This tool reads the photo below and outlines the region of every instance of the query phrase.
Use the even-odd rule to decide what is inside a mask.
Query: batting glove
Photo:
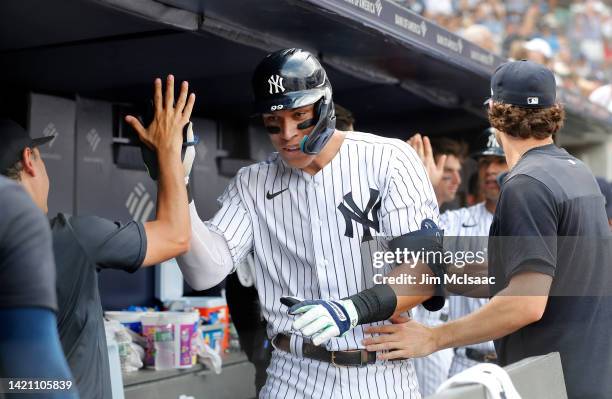
[[[189,179],[196,153],[195,145],[198,141],[194,138],[193,127],[193,123],[189,122],[186,134],[186,143],[183,143],[186,147],[182,163],[184,169],[185,183],[186,185],[189,181]]]
[[[294,330],[301,332],[303,336],[310,337],[314,345],[320,345],[326,343],[330,338],[342,336],[357,325],[358,321],[358,316],[357,311],[352,301],[348,299],[344,300],[302,300],[298,298],[285,296],[281,298],[281,302],[289,307],[288,314],[293,315],[302,315],[294,321],[292,326]]]
[[[185,141],[183,142],[181,155],[183,168],[184,170],[185,184],[189,183],[189,179],[196,153],[195,147],[199,141],[199,137],[194,135],[192,122],[189,123],[186,133]],[[159,176],[159,167],[156,152],[142,143],[141,149],[143,160],[148,173],[153,180],[158,180]]]

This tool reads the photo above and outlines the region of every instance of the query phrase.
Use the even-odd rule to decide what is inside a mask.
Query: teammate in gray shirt
[[[156,150],[160,170],[156,220],[144,223],[132,221],[124,225],[94,216],[72,216],[60,213],[51,220],[53,243],[57,272],[58,328],[63,348],[82,398],[111,399],[110,374],[97,274],[102,269],[110,268],[134,272],[142,266],[150,266],[180,255],[189,249],[190,233],[187,192],[185,188],[185,172],[181,162],[182,130],[189,120],[195,99],[193,93],[188,97],[188,84],[184,81],[174,107],[174,79],[170,74],[166,84],[166,94],[162,96],[161,79],[155,80],[155,119],[146,130],[135,117],[129,116],[125,120],[132,125],[143,142]],[[46,213],[49,181],[39,150],[28,145],[29,139],[28,133],[13,121],[3,121],[0,125],[3,140],[2,159],[12,160],[2,165],[2,172],[20,183],[30,195],[38,207]]]

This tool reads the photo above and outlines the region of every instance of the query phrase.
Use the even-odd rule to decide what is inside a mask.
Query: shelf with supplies
[[[246,399],[255,397],[254,369],[243,352],[231,352],[222,355],[223,363],[221,374],[215,374],[212,370],[201,364],[197,364],[188,369],[178,369],[162,370],[142,369],[138,371],[129,373],[123,373],[123,379],[125,399],[156,399],[181,398],[186,399],[190,398],[197,399]]]

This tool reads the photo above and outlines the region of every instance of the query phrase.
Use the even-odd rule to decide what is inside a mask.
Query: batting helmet
[[[478,150],[470,155],[474,158],[478,158],[486,156],[490,156],[505,157],[505,154],[502,148],[497,141],[494,128],[490,127],[490,128],[485,129],[479,138],[477,145]]]
[[[298,108],[315,103],[314,118],[299,124],[298,129],[306,129],[314,125],[314,128],[309,135],[304,137],[301,143],[301,150],[308,154],[318,154],[327,142],[335,130],[335,121],[334,106],[332,100],[332,88],[325,71],[317,59],[310,53],[301,49],[291,48],[277,51],[268,55],[257,67],[253,76],[252,83],[255,99],[254,104],[256,112],[261,113]]]

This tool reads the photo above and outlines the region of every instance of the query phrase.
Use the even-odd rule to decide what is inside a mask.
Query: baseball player
[[[503,150],[499,145],[495,137],[495,128],[487,128],[482,136],[486,142],[483,148],[472,156],[478,160],[478,171],[479,191],[484,197],[484,201],[472,206],[445,212],[441,217],[440,222],[445,232],[445,236],[460,237],[488,237],[489,232],[499,197],[500,189],[500,180],[508,172],[508,168]],[[481,343],[454,349],[455,354],[449,372],[449,378],[458,373],[481,362],[495,362],[497,358],[492,340]],[[487,298],[474,298],[458,295],[453,295],[448,297],[449,305],[449,317],[452,321],[474,312],[489,302]],[[485,247],[480,239],[479,242],[472,248],[463,247],[462,249],[476,251]],[[487,265],[483,264],[483,275],[487,274]],[[457,240],[464,245],[469,241]]]
[[[415,150],[423,162],[430,177],[440,207],[444,204],[455,200],[456,194],[461,182],[461,174],[462,164],[465,154],[464,146],[455,140],[444,138],[435,139],[431,141],[428,137],[416,134],[407,141]],[[421,358],[413,359],[422,397],[426,397],[435,393],[437,389],[448,377],[449,370],[453,359],[453,349],[446,349]],[[412,319],[429,326],[436,326],[448,320],[449,316],[449,304],[447,300],[443,308],[437,311],[430,312],[422,306],[417,306],[411,311]]]
[[[440,217],[440,226],[444,231],[444,235],[448,237],[467,237],[463,239],[454,239],[450,241],[456,243],[462,248],[451,248],[455,250],[468,250],[475,251],[486,248],[486,244],[478,237],[488,237],[489,231],[499,196],[500,189],[498,180],[508,169],[503,150],[499,145],[495,137],[495,128],[488,128],[483,133],[478,144],[480,150],[471,155],[478,161],[478,171],[479,191],[484,197],[484,201],[472,206],[444,212]],[[495,350],[492,340],[467,347],[454,348],[455,353],[446,379],[460,372],[481,362],[494,362],[496,358]],[[449,319],[454,320],[469,314],[477,310],[489,301],[485,298],[474,298],[458,295],[453,295],[448,298],[449,308]],[[478,265],[482,270],[482,274],[487,275],[487,264]],[[430,173],[434,187],[439,183],[435,180],[436,172]],[[433,164],[424,159],[426,165]],[[432,154],[426,150],[423,154]],[[425,148],[427,143],[423,139]]]
[[[256,68],[253,79],[256,106],[276,150],[266,161],[241,169],[220,198],[221,210],[210,220],[203,224],[191,202],[192,239],[190,251],[177,260],[188,283],[196,289],[204,289],[219,283],[252,251],[255,262],[255,282],[270,337],[275,347],[260,398],[419,398],[418,385],[411,360],[380,362],[376,353],[363,351],[364,325],[378,324],[424,301],[433,308],[440,305],[440,287],[427,283],[398,297],[400,285],[374,284],[375,276],[395,276],[401,274],[430,277],[439,272],[438,265],[415,264],[411,267],[386,263],[379,268],[374,266],[373,255],[388,248],[406,248],[417,238],[436,249],[438,209],[433,190],[422,163],[410,146],[401,141],[358,132],[342,132],[335,129],[331,85],[322,66],[310,53],[299,49],[286,49],[269,54]]]

